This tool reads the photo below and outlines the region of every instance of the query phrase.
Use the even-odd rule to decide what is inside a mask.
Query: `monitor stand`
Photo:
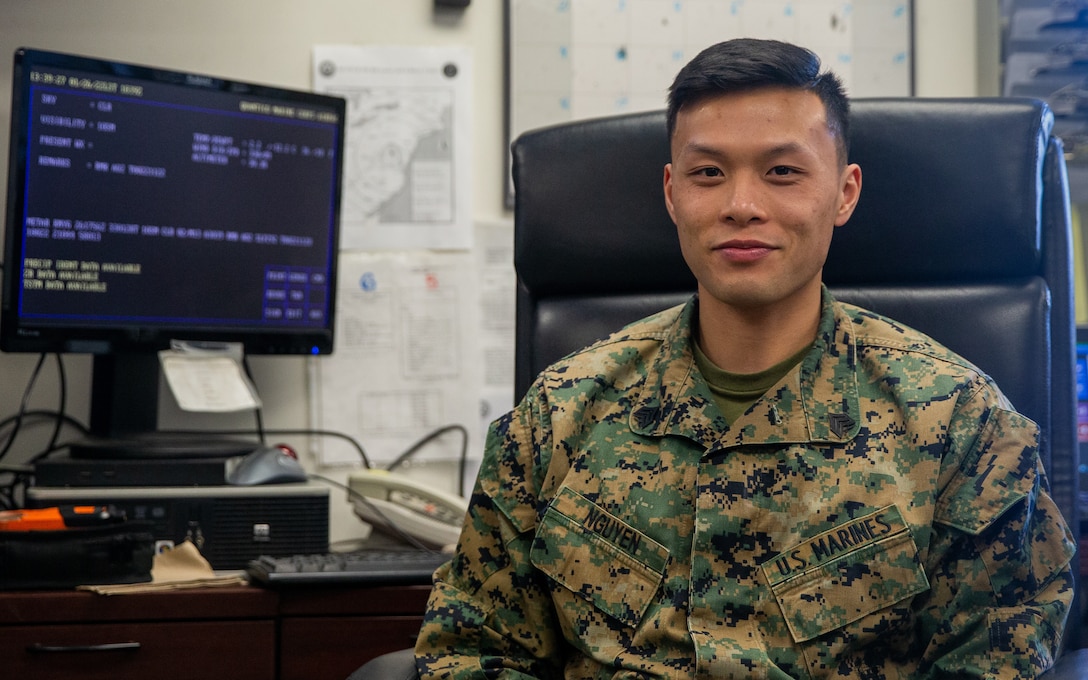
[[[160,365],[157,353],[144,353],[95,355],[93,361],[89,436],[70,445],[70,455],[74,458],[122,459],[151,458],[226,458],[250,453],[259,445],[257,441],[203,434],[199,432],[187,433],[166,433],[157,431]]]
[[[71,458],[90,459],[148,459],[177,458],[227,458],[248,454],[258,447],[258,442],[224,437],[212,437],[198,433],[188,434],[176,434],[149,432],[105,437],[88,436],[71,444],[69,450]]]

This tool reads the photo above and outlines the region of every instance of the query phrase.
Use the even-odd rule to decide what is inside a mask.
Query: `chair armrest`
[[[1084,649],[1070,650],[1060,657],[1053,668],[1040,677],[1044,680],[1088,680],[1088,648]]]
[[[351,674],[347,680],[418,680],[414,656],[414,649],[408,648],[382,655],[371,660]]]

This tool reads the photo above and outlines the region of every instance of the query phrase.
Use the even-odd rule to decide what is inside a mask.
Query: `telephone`
[[[387,521],[421,541],[435,547],[443,547],[457,543],[468,505],[467,499],[450,493],[440,491],[398,474],[381,469],[365,469],[352,472],[348,478],[348,487],[354,492],[349,497],[354,507],[355,514],[364,522],[384,532]],[[359,499],[356,494],[364,496],[366,501]]]

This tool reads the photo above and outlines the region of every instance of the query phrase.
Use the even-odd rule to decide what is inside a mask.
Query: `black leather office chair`
[[[851,158],[864,169],[861,201],[851,221],[835,233],[823,277],[838,297],[881,312],[928,333],[991,373],[1016,407],[1041,425],[1043,456],[1056,502],[1076,531],[1077,458],[1071,244],[1066,175],[1060,142],[1051,136],[1052,115],[1043,103],[1027,100],[968,99],[960,100],[886,99],[853,102]],[[514,143],[515,215],[515,263],[518,275],[516,390],[519,399],[537,372],[556,359],[637,318],[683,301],[695,290],[662,198],[662,167],[669,157],[663,112],[584,121],[526,133]],[[372,661],[352,678],[414,678],[407,650]],[[1048,679],[1088,677],[1088,658],[1067,652]],[[1066,637],[1066,649],[1079,647],[1079,607],[1075,603]]]

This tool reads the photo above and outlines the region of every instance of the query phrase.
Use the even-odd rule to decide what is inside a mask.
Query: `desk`
[[[342,680],[364,662],[380,654],[411,646],[419,627],[430,586],[409,586],[310,588],[278,591],[246,586],[107,596],[77,591],[0,591],[0,668],[4,677],[16,678],[101,680],[230,678],[236,680]]]

